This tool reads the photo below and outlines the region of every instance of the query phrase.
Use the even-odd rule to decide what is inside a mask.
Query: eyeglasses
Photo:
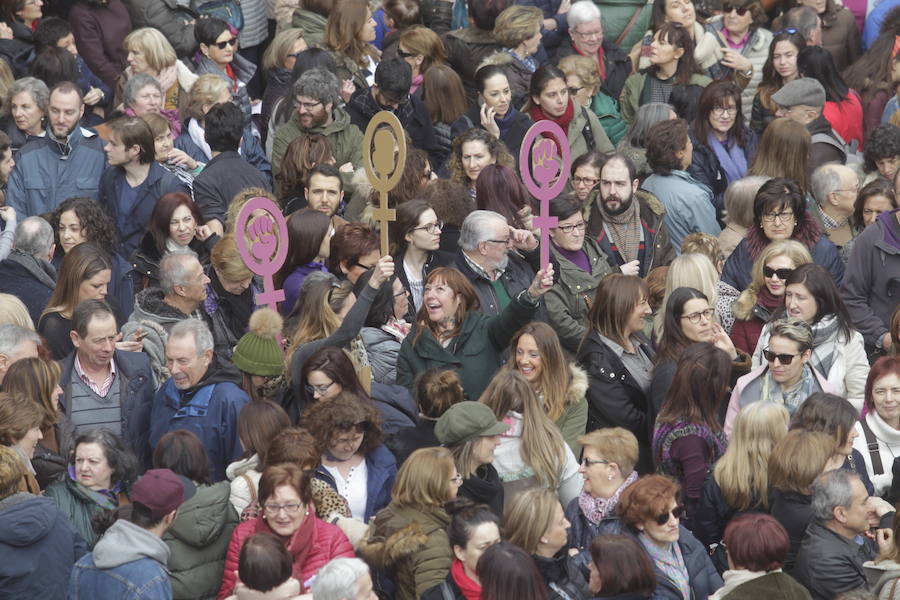
[[[423,230],[430,234],[438,233],[442,231],[443,225],[444,225],[442,221],[438,221],[433,223],[429,223],[425,225],[413,228],[412,231]]]
[[[775,223],[778,219],[783,223],[791,222],[794,218],[794,213],[791,211],[784,211],[777,213],[770,213],[762,215],[763,222],[770,223]]]
[[[581,86],[583,87],[568,87],[568,90],[570,94],[574,96],[575,95],[579,93],[585,87]]]
[[[572,178],[572,180],[574,185],[584,185],[592,187],[598,183],[599,179],[587,177],[582,177],[576,176]]]
[[[455,484],[457,485],[461,485],[462,484],[464,480],[461,474],[457,473],[450,481]]]
[[[684,514],[685,510],[684,505],[678,505],[673,509],[661,514],[656,517],[656,521],[657,525],[662,526],[669,522],[670,518],[681,519]]]
[[[307,110],[311,110],[322,103],[322,101],[310,102],[305,102],[299,101],[295,99],[293,105],[295,109],[303,108]]]
[[[774,363],[776,358],[780,364],[785,365],[790,365],[795,357],[800,355],[798,354],[780,354],[772,352],[768,349],[764,349],[763,352],[765,359],[770,363]]]
[[[737,106],[729,107],[723,107],[717,106],[712,109],[712,114],[718,117],[727,116],[735,116],[738,110]]]
[[[324,395],[333,384],[334,386],[334,381],[333,381],[325,385],[316,386],[314,385],[308,384],[304,386],[307,393],[312,394],[317,394]]]
[[[404,50],[398,48],[397,50],[397,54],[403,59],[410,58],[417,56],[418,54],[413,52],[409,52],[403,51]]]
[[[573,32],[581,38],[585,40],[595,38],[601,38],[603,35],[603,29],[591,31],[585,32],[580,32],[574,29]]]
[[[586,230],[586,223],[583,221],[577,224],[568,225],[564,225],[558,226],[558,229],[567,234],[571,234],[576,231],[576,230],[580,232]]]
[[[408,296],[410,292],[406,289],[404,288],[402,291],[397,293],[393,294],[393,297],[396,298],[406,296]]]
[[[782,280],[786,280],[794,271],[794,269],[786,268],[774,269],[767,266],[763,266],[763,273],[765,278],[771,278],[777,275],[778,279]]]
[[[688,319],[692,324],[697,324],[703,319],[711,321],[715,312],[714,308],[710,308],[705,310],[681,316],[682,319]]]
[[[774,33],[773,35],[776,36],[783,34],[785,34],[794,35],[798,33],[798,29],[791,27],[790,28],[786,28]]]
[[[499,244],[508,245],[512,239],[513,238],[508,238],[505,240],[492,240],[494,239],[485,240],[485,243],[494,243]]]
[[[233,49],[237,44],[237,38],[232,38],[232,39],[219,42],[213,42],[211,45],[215,46],[221,50],[223,50],[230,45]]]
[[[303,504],[294,502],[281,505],[277,504],[268,503],[264,505],[264,510],[267,515],[272,516],[278,515],[280,511],[284,510],[287,515],[294,515],[298,513]]]
[[[359,267],[368,270],[372,269],[376,265],[366,265],[358,262],[354,262],[351,266],[352,267]]]
[[[738,16],[743,17],[750,9],[746,7],[738,7],[727,3],[722,5],[723,10],[723,14],[728,14],[734,10]]]
[[[589,467],[596,464],[610,464],[609,461],[601,459],[599,460],[593,460],[583,457],[580,462],[581,465],[585,467]]]

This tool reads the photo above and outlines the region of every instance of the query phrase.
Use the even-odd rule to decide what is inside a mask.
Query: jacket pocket
[[[92,177],[86,176],[77,178],[75,184],[80,193],[92,192],[96,194],[99,188],[99,179]]]
[[[30,192],[37,192],[39,193],[48,188],[48,182],[44,179],[36,177],[25,177],[24,180],[24,188]]]

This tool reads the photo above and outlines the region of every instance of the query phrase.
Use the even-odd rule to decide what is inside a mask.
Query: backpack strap
[[[251,503],[256,502],[258,500],[257,496],[257,492],[254,485],[252,480],[248,474],[244,473],[240,475],[245,481],[247,483],[251,498]]]
[[[872,464],[873,472],[876,475],[880,475],[884,474],[883,466],[878,446],[878,442],[873,432],[869,426],[865,418],[862,418],[860,422],[865,438]]]
[[[441,595],[443,600],[455,600],[455,595],[446,579],[440,583],[440,587]]]
[[[582,130],[582,134],[586,142],[588,151],[594,151],[596,147],[587,108],[582,105],[581,110],[586,123]]]

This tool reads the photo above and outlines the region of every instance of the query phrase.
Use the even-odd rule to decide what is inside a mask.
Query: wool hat
[[[235,347],[232,362],[243,372],[253,375],[271,377],[282,375],[284,368],[284,355],[281,344],[278,339],[283,325],[283,321],[280,315],[269,307],[257,309],[252,315],[249,322],[249,331],[240,339]]]
[[[826,98],[825,90],[821,83],[815,79],[811,78],[800,78],[786,84],[779,90],[772,95],[772,101],[780,106],[789,107],[800,105],[805,105],[820,108],[825,106]]]
[[[160,519],[177,508],[184,502],[194,496],[197,488],[187,478],[181,477],[169,469],[150,469],[133,485],[130,496],[132,502],[141,504],[149,509],[154,519]]]
[[[440,442],[445,445],[457,445],[478,437],[483,437],[499,435],[507,431],[509,426],[497,420],[492,410],[485,404],[473,401],[462,401],[451,406],[438,420],[435,427],[435,435]]]

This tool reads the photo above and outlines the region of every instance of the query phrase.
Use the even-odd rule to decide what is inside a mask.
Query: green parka
[[[301,126],[297,112],[293,111],[290,120],[283,126],[278,129],[273,144],[271,160],[274,173],[277,177],[280,173],[281,161],[290,143],[301,134],[318,134],[327,138],[332,150],[336,166],[340,167],[347,162],[353,163],[354,168],[360,168],[362,164],[362,148],[363,134],[356,126],[351,123],[349,115],[344,109],[334,106],[333,111],[333,121],[326,125],[314,127],[305,131]]]
[[[83,487],[66,475],[64,479],[53,483],[43,493],[55,501],[75,529],[86,541],[89,549],[92,549],[98,538],[91,525],[91,520],[94,515],[104,512],[106,509],[98,504],[85,492]],[[129,503],[126,495],[123,491],[118,497],[119,504],[125,504]]]

